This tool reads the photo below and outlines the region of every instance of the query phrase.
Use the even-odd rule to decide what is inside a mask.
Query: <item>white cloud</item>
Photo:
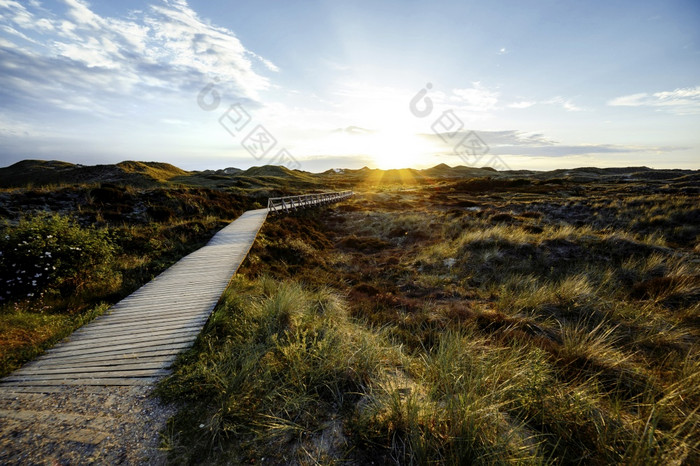
[[[608,105],[615,106],[640,106],[644,105],[643,100],[649,95],[646,93],[638,93],[625,96],[618,97],[608,102]]]
[[[554,140],[541,133],[531,133],[515,130],[489,131],[475,131],[489,148],[489,153],[502,156],[552,157],[591,156],[608,154],[649,153],[653,152],[661,154],[685,150],[688,147],[672,146],[650,146],[603,144],[580,144],[576,145],[564,144]],[[454,145],[445,143],[441,136],[437,134],[426,134],[422,136],[433,141],[448,151],[443,154],[453,153]],[[472,133],[472,129],[463,129],[455,136],[451,137],[452,140],[457,140]]]
[[[506,105],[507,108],[518,109],[526,109],[538,105],[551,105],[560,107],[565,110],[571,112],[583,111],[584,109],[573,103],[573,101],[560,96],[556,96],[546,100],[521,100],[510,103]]]
[[[276,65],[271,61],[253,52],[249,51],[247,51],[248,54],[258,60],[269,70],[275,72],[279,72],[280,70],[278,66]]]
[[[518,101],[520,102],[515,102],[508,105],[509,108],[513,108],[520,109],[528,108],[536,104],[538,102],[534,101]]]
[[[567,111],[572,112],[582,111],[583,109],[574,104],[571,100],[559,96],[550,99],[542,102],[543,104],[558,105]]]
[[[452,100],[458,102],[463,109],[469,111],[487,111],[495,109],[498,103],[499,93],[495,91],[487,89],[478,82],[473,82],[471,88],[455,89],[452,90]]]
[[[607,105],[614,106],[641,107],[651,107],[677,114],[695,114],[700,113],[700,86],[695,87],[679,88],[672,91],[664,91],[651,94],[645,93],[640,93],[623,96],[615,98],[609,101]]]
[[[63,0],[67,7],[64,13],[48,11],[36,2],[19,3],[12,0],[0,0],[0,39],[11,39],[0,41],[0,98],[15,104],[18,111],[28,106],[27,100],[38,107],[42,101],[67,109],[83,108],[82,102],[88,102],[91,113],[100,108],[114,109],[107,113],[115,113],[136,95],[141,96],[141,101],[156,100],[162,101],[168,96],[194,101],[199,90],[214,79],[218,79],[219,92],[229,98],[241,98],[248,102],[257,101],[259,92],[270,87],[269,79],[255,71],[254,65],[259,64],[267,71],[279,71],[274,63],[246,49],[232,31],[205,22],[182,0],[161,0],[142,11],[133,11],[123,18],[101,16],[95,13],[84,0]],[[31,42],[31,51],[15,45],[16,38]]]
[[[67,15],[76,22],[81,25],[87,26],[98,30],[106,22],[100,17],[91,11],[87,3],[80,0],[63,0],[69,7]]]

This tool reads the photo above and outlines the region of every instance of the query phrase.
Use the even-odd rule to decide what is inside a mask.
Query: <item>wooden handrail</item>
[[[346,199],[353,195],[354,191],[344,191],[340,192],[332,192],[302,195],[268,198],[268,213],[286,212],[302,208],[328,204]]]

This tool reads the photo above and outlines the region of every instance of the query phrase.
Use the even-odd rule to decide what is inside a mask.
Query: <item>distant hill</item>
[[[113,165],[101,165],[87,166],[58,161],[25,160],[0,169],[0,188],[18,188],[30,186],[38,187],[45,186],[106,183],[139,187],[143,188],[167,185],[215,188],[269,189],[276,190],[281,193],[321,189],[324,181],[321,176],[297,170],[292,170],[279,166],[270,166],[254,167],[244,170],[231,167],[219,170],[187,171],[167,163],[153,162],[124,161]]]
[[[185,171],[168,163],[127,161],[112,165],[104,165],[86,166],[57,161],[25,160],[4,168],[0,168],[0,188],[24,187],[28,185],[41,186],[64,184],[108,183],[121,184],[127,184],[137,186],[150,186],[164,183],[176,177],[189,174]]]
[[[451,167],[443,163],[430,168],[422,170],[420,172],[430,177],[449,178],[474,177],[487,176],[493,176],[500,174],[494,169],[489,167],[481,168],[462,166]]]
[[[267,165],[265,166],[255,166],[239,173],[238,175],[250,177],[279,177],[283,178],[296,179],[301,177],[304,178],[311,174],[296,170],[291,170],[282,166],[275,166]]]
[[[358,169],[334,169],[315,174],[299,170],[291,170],[282,166],[257,166],[243,170],[231,167],[219,170],[187,171],[167,163],[153,162],[124,161],[117,164],[86,166],[58,161],[25,160],[0,169],[0,188],[35,187],[53,185],[107,183],[139,187],[172,186],[184,186],[268,192],[275,195],[333,189],[350,189],[354,186],[391,184],[408,185],[453,182],[475,178],[527,178],[535,180],[564,179],[575,182],[586,182],[604,179],[613,182],[636,181],[657,182],[682,178],[687,183],[695,183],[700,173],[696,170],[657,170],[644,167],[601,168],[587,167],[546,171],[517,170],[497,171],[489,167],[449,166],[443,163],[427,169],[394,169],[384,170],[365,167]]]

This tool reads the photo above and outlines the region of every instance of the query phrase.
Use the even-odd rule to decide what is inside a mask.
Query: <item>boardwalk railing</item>
[[[292,196],[272,198],[268,198],[268,209],[269,213],[280,213],[307,207],[322,205],[340,201],[348,198],[354,194],[353,191],[343,191],[341,192],[335,192],[312,194]]]

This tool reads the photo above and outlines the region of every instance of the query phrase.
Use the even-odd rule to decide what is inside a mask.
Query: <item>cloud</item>
[[[573,101],[560,96],[558,96],[545,100],[521,100],[510,103],[506,105],[507,108],[518,109],[524,109],[532,107],[536,105],[551,105],[560,107],[566,111],[573,112],[583,111],[584,109],[573,103]]]
[[[161,104],[174,99],[194,101],[200,89],[213,80],[218,81],[219,94],[249,102],[259,101],[258,93],[270,86],[269,79],[255,70],[255,64],[259,63],[268,71],[279,71],[274,63],[245,48],[232,31],[205,22],[182,0],[162,0],[141,11],[133,11],[123,18],[99,16],[82,0],[63,0],[67,8],[60,14],[47,10],[36,2],[21,3],[11,0],[0,0],[0,95],[8,110],[24,114],[27,109],[50,105],[57,109],[75,111],[102,112],[106,115],[127,114],[136,110],[133,95],[139,95],[141,103]],[[15,105],[8,109],[7,103]]]
[[[508,105],[509,108],[513,108],[520,109],[528,108],[538,103],[535,101],[518,101],[520,102],[515,102]]]
[[[618,97],[608,101],[607,105],[614,106],[639,107],[650,107],[676,114],[696,114],[700,113],[700,86],[695,87],[679,88],[672,91],[664,91],[651,94],[645,93],[639,93]]]
[[[620,154],[646,152],[669,152],[686,149],[683,147],[677,147],[665,146],[663,147],[614,145],[606,144],[560,145],[537,146],[499,146],[492,148],[491,153],[498,155],[507,155],[545,157],[563,157],[585,155]]]
[[[583,109],[574,104],[571,100],[558,96],[551,99],[541,102],[541,103],[545,104],[554,105],[558,105],[567,111],[571,112],[575,112],[582,111]]]
[[[372,134],[376,132],[376,131],[361,127],[357,126],[346,126],[348,127],[334,129],[331,133],[343,133],[351,135],[363,135]]]
[[[476,131],[468,129],[463,129],[454,133],[430,134],[421,134],[422,137],[435,140],[443,144],[445,140],[458,141],[474,132],[478,134],[490,147],[503,146],[549,146],[557,143],[540,133],[529,133],[516,130],[488,131]]]
[[[644,99],[648,97],[648,93],[638,93],[625,96],[618,97],[609,101],[607,104],[611,106],[640,106],[645,105]]]
[[[439,153],[443,155],[453,154],[453,146],[446,144],[443,140],[458,141],[474,132],[488,147],[488,154],[503,156],[557,157],[588,155],[617,154],[647,152],[664,153],[687,149],[686,147],[668,146],[637,146],[627,145],[593,144],[568,145],[559,143],[540,133],[528,133],[516,130],[490,131],[483,131],[461,130],[452,136],[445,133],[442,138],[439,134],[422,134],[421,136],[430,140],[438,146],[448,150]]]
[[[495,91],[486,88],[479,82],[473,82],[471,88],[453,89],[452,92],[451,100],[458,103],[464,110],[471,111],[489,111],[497,108],[499,93]]]

